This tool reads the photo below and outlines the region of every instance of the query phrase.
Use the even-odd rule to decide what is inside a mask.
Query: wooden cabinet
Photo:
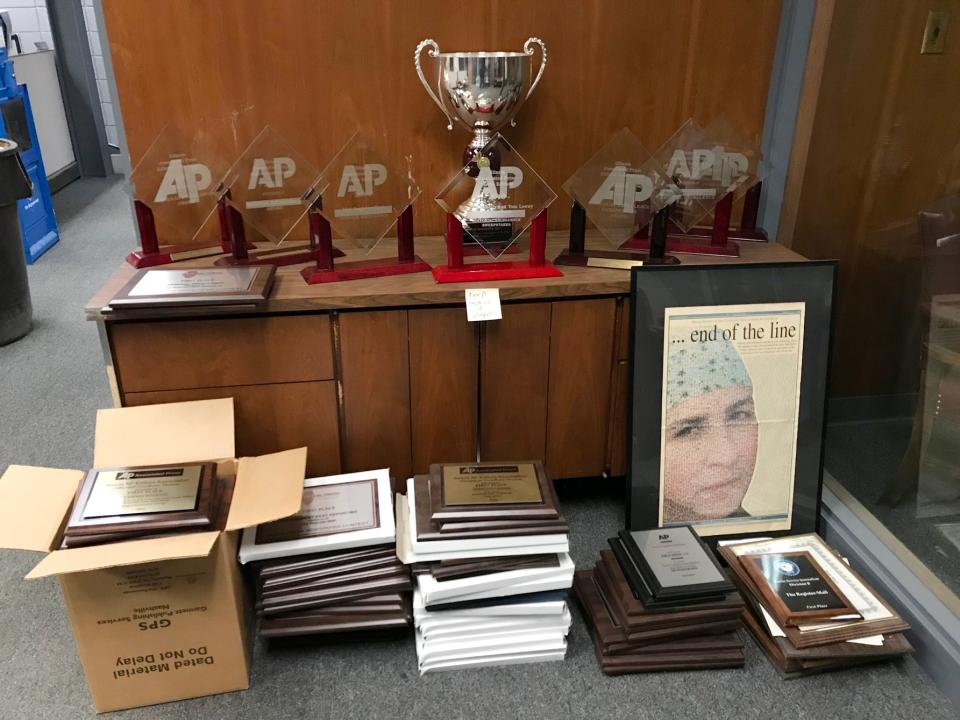
[[[259,317],[137,323],[117,323],[112,327],[111,338],[120,387],[125,393],[134,392],[326,380],[334,378],[331,330],[329,315],[320,315]]]
[[[615,296],[602,298],[504,303],[502,321],[470,323],[462,306],[350,311],[242,318],[113,323],[109,329],[124,404],[132,405],[234,396],[238,453],[256,454],[307,445],[309,473],[317,475],[387,466],[399,480],[427,470],[431,462],[543,459],[554,478],[600,475],[623,454],[613,434],[622,426],[622,389],[616,388],[621,304]]]
[[[343,464],[345,471],[357,471],[388,466],[397,478],[404,479],[410,475],[412,467],[410,397],[410,374],[407,311],[402,310],[340,313],[337,318],[342,409]]]
[[[463,307],[413,310],[408,311],[411,435],[413,473],[426,473],[433,462],[456,462],[473,459],[477,452],[478,348],[480,324],[467,322]]]
[[[340,446],[338,429],[336,388],[334,381],[322,381],[160,391],[125,393],[124,405],[139,405],[234,397],[236,450],[238,456],[253,456],[303,446],[308,447],[307,472],[311,475],[335,474],[341,471]]]
[[[481,391],[480,404],[480,460],[543,460],[546,451],[547,400],[550,358],[551,302],[514,304],[503,307],[502,320],[484,323],[480,362]]]
[[[550,473],[559,477],[583,477],[600,475],[606,469],[610,406],[610,387],[613,365],[614,336],[616,303],[614,299],[598,299],[558,302],[552,303],[551,320],[549,386],[548,390],[546,466]]]

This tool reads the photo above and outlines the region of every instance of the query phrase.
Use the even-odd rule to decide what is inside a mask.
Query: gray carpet
[[[955,718],[955,710],[912,660],[785,682],[749,640],[746,670],[659,674],[609,678],[600,673],[586,629],[576,609],[566,662],[418,677],[412,638],[355,644],[319,645],[279,651],[256,645],[250,691],[119,713],[123,718],[324,718],[328,717],[453,718],[495,717],[556,718],[847,718]],[[83,320],[80,309],[134,243],[129,205],[120,184],[108,181],[87,181],[67,187],[56,199],[63,240],[30,270],[37,326],[27,338],[0,351],[0,469],[11,462],[80,468],[90,466],[94,410],[110,404],[95,327]],[[38,555],[0,551],[0,719],[92,718],[87,691],[55,580],[22,581]],[[613,483],[596,481],[589,487],[565,484],[560,493],[571,525],[573,554],[578,565],[589,565],[622,522],[621,491]]]

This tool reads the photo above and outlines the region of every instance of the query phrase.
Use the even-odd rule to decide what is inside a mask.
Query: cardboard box
[[[243,584],[236,558],[239,529],[292,515],[300,509],[307,450],[303,448],[258,457],[234,458],[233,399],[216,400],[103,410],[97,413],[94,467],[131,466],[218,460],[218,475],[235,474],[235,486],[224,532],[207,531],[58,551],[62,531],[84,471],[12,466],[0,478],[0,547],[41,551],[48,554],[27,574],[28,578],[57,576],[95,707],[98,712],[129,708],[248,688],[249,648]]]

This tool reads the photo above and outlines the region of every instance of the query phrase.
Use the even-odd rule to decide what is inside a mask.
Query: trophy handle
[[[544,72],[547,60],[547,51],[544,43],[540,38],[530,37],[525,42],[523,48],[525,55],[533,57],[534,51],[532,45],[539,46],[541,53],[541,64],[537,74],[524,98],[524,102],[528,99],[539,82]],[[511,127],[516,127],[516,122],[515,118],[511,118],[510,123]]]
[[[432,39],[426,39],[419,43],[415,51],[415,67],[420,80],[429,95],[441,110],[448,121],[447,126],[448,131],[453,129],[453,119],[448,112],[439,98],[433,91],[426,79],[422,70],[420,57],[424,48],[430,46],[429,55],[434,58],[439,55],[439,48],[436,42]]]
[[[535,45],[539,46],[541,53],[541,64],[538,72],[525,97],[524,100],[528,99],[541,79],[547,62],[547,51],[544,43],[540,38],[532,37],[524,42],[524,53],[528,56],[534,55],[534,49],[530,46]]]

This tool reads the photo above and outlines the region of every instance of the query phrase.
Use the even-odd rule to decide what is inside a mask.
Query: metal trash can
[[[32,310],[25,259],[18,214],[17,201],[32,196],[32,186],[20,158],[17,144],[9,139],[0,138],[0,346],[18,340],[30,331],[32,322]]]

